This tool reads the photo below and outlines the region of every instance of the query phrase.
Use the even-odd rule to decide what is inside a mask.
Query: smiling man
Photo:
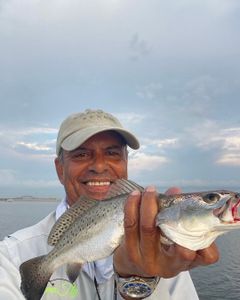
[[[58,268],[52,276],[42,298],[46,300],[76,299],[97,300],[132,299],[193,300],[199,299],[197,295],[188,271],[193,267],[214,263],[218,258],[218,254],[215,244],[206,249],[195,252],[176,245],[169,247],[161,245],[159,238],[159,230],[155,225],[155,218],[158,211],[155,188],[151,186],[141,192],[135,191],[128,197],[124,211],[124,239],[113,255],[104,259],[84,264],[78,277],[73,286],[68,280],[65,267]],[[19,231],[5,238],[0,244],[0,299],[17,300],[24,299],[20,289],[20,281],[19,266],[28,259],[48,253],[51,249],[47,242],[48,235],[53,225],[60,216],[82,196],[100,201],[104,199],[109,190],[116,180],[122,178],[127,179],[128,175],[127,169],[128,157],[127,146],[135,149],[139,149],[139,143],[135,136],[124,128],[114,116],[100,110],[87,110],[84,112],[71,115],[62,123],[59,131],[56,147],[57,156],[55,160],[56,169],[59,179],[65,190],[66,195],[55,211],[36,225]],[[177,193],[179,189],[172,189],[167,193]]]
[[[71,151],[61,150],[60,156],[55,160],[57,172],[61,183],[64,185],[69,205],[73,204],[81,195],[98,200],[103,200],[112,183],[121,178],[127,178],[127,150],[126,143],[118,132],[108,130],[94,135],[88,139],[76,149]]]

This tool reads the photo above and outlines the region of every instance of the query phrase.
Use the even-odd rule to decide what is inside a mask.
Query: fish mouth
[[[226,223],[239,223],[240,221],[240,195],[236,195],[235,197],[231,197],[223,206],[214,210],[213,213],[216,217],[218,217],[221,222]]]
[[[232,213],[234,221],[239,222],[240,220],[240,200],[239,198],[236,204],[232,206]]]

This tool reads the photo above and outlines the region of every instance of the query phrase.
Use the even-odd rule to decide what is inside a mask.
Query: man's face
[[[67,196],[68,205],[72,205],[82,194],[92,199],[101,200],[104,198],[109,189],[111,184],[120,178],[127,178],[127,151],[125,143],[119,134],[113,131],[108,131],[99,133],[90,138],[78,148],[72,151],[63,151],[63,157],[60,161],[57,157],[55,161],[56,168],[60,182],[64,185]]]

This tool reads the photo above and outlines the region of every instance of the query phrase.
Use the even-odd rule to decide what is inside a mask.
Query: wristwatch
[[[126,296],[136,299],[142,299],[147,297],[151,295],[155,289],[160,279],[160,277],[140,277],[134,276],[127,278],[120,277],[116,272],[115,275],[116,280],[117,284],[117,287],[120,293],[123,297]]]

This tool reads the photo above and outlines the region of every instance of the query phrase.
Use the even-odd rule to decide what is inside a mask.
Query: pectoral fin
[[[74,283],[77,278],[79,275],[81,268],[82,265],[79,263],[71,263],[73,264],[69,264],[68,263],[66,272],[68,277],[72,284],[73,283]]]

